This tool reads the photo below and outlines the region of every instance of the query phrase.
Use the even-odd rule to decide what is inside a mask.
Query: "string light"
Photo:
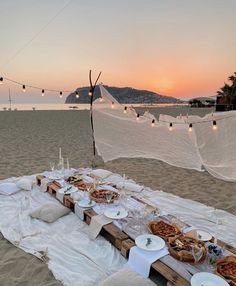
[[[139,121],[140,114],[138,112],[136,120]]]
[[[58,97],[62,98],[62,91],[60,91],[60,96]]]
[[[190,123],[189,126],[189,132],[192,132],[192,123]]]
[[[88,94],[90,96],[92,96],[92,90],[90,90]]]
[[[3,77],[0,77],[0,84],[3,84]]]
[[[125,105],[123,113],[124,112],[126,115],[127,111],[127,105],[126,107]]]
[[[100,97],[99,101],[102,102],[103,102],[103,97]]]
[[[213,120],[213,127],[212,125],[213,130],[217,130],[218,127],[217,126],[216,120]]]
[[[23,92],[27,91],[26,90],[26,88],[24,84],[22,87]]]
[[[155,125],[155,119],[153,119],[152,122],[151,126],[154,127]]]
[[[79,94],[76,90],[75,94],[76,92],[76,98],[78,99],[79,98]]]
[[[46,95],[45,94],[45,92],[43,88],[42,90],[42,96]]]
[[[173,129],[173,124],[171,122],[169,125],[169,131],[172,131]]]
[[[114,109],[114,102],[111,103],[111,108]]]

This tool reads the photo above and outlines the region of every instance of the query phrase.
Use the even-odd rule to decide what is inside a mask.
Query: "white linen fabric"
[[[152,263],[169,254],[168,248],[164,248],[158,251],[149,251],[143,250],[135,246],[130,249],[129,259],[127,263],[127,266],[131,268],[133,270],[138,273],[142,276],[146,278],[149,277],[150,270]]]
[[[91,218],[91,221],[89,227],[89,237],[94,240],[99,234],[103,226],[108,224],[112,222],[113,220],[109,218],[102,214],[98,215],[96,215]]]
[[[11,196],[1,196],[0,203],[0,230],[5,238],[21,249],[42,259],[45,255],[49,258],[48,267],[53,273],[56,279],[62,281],[63,285],[74,286],[88,286],[97,285],[112,273],[117,271],[123,267],[126,261],[116,249],[108,242],[99,235],[96,240],[89,239],[89,227],[76,216],[75,214],[71,213],[50,224],[31,218],[28,214],[36,208],[46,203],[51,202],[59,204],[52,196],[47,193],[42,193],[34,185],[34,189],[30,192],[21,191]],[[185,199],[160,191],[154,191],[145,187],[141,193],[136,194],[137,197],[167,213],[173,214],[185,222],[199,229],[205,229],[219,239],[223,240],[231,245],[236,246],[236,216],[221,210],[215,209],[194,201]],[[167,255],[159,259],[172,267],[185,278],[190,280],[191,276],[185,266],[173,263],[174,259]],[[129,208],[137,207],[137,201],[135,205],[130,197],[127,201]],[[123,183],[123,178],[116,174],[109,176],[117,182],[118,176]],[[16,178],[10,178],[1,183],[16,181]],[[93,208],[97,211],[97,205]],[[107,183],[114,183],[112,180]],[[34,175],[31,179],[35,179]]]
[[[236,181],[236,111],[213,114],[209,114],[202,118],[196,116],[192,116],[177,118],[165,115],[160,115],[159,122],[151,126],[152,120],[158,121],[154,116],[146,112],[143,116],[139,116],[137,121],[137,112],[133,109],[128,108],[124,114],[124,107],[116,101],[107,91],[103,86],[100,86],[103,102],[98,99],[93,103],[94,129],[95,141],[98,154],[102,156],[105,162],[121,157],[136,158],[140,157],[160,160],[174,166],[202,171],[204,169],[214,176],[221,179],[229,181]],[[192,132],[187,131],[189,123],[193,123],[193,128]],[[213,120],[217,121],[217,130],[212,129]],[[169,131],[169,123],[173,123],[173,130]]]
[[[122,268],[126,261],[116,249],[107,241],[103,237],[99,236],[94,241],[89,238],[88,231],[88,226],[78,218],[75,214],[71,213],[50,224],[44,222],[30,217],[29,213],[36,208],[48,202],[60,204],[50,194],[40,192],[36,187],[30,192],[19,192],[12,196],[2,196],[0,202],[0,230],[5,238],[21,249],[36,256],[42,260],[45,255],[49,259],[48,266],[52,272],[56,279],[60,280],[65,286],[92,286],[97,285],[108,276]]]

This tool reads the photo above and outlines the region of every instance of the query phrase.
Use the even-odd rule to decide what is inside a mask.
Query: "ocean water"
[[[32,103],[27,103],[21,104],[15,103],[17,104],[12,104],[11,109],[13,111],[17,110],[18,111],[23,111],[42,110],[70,110],[72,106],[73,107],[76,107],[76,109],[81,110],[85,110],[90,108],[89,104],[66,104],[62,103],[60,104],[56,103],[52,104]],[[10,108],[9,104],[0,104],[0,111],[9,110]]]

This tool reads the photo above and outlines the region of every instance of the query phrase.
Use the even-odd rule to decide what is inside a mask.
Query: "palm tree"
[[[225,83],[223,87],[220,88],[217,92],[218,98],[218,102],[221,104],[226,104],[229,106],[236,103],[236,72],[234,72],[234,74],[228,77],[228,81],[229,80],[231,84],[229,84]]]

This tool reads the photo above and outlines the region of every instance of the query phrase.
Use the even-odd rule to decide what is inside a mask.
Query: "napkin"
[[[113,220],[109,218],[108,218],[102,214],[101,215],[97,215],[92,217],[89,227],[89,236],[91,239],[95,239],[99,234],[103,226],[112,222]]]
[[[49,182],[50,184],[51,180],[47,178],[43,178],[41,181],[40,187],[40,191],[43,192],[47,192],[47,187]]]
[[[56,197],[59,201],[63,203],[64,201],[64,193],[60,193],[59,190],[56,192]]]
[[[90,209],[91,209],[91,207],[85,208],[87,207],[81,207],[76,203],[74,207],[74,211],[77,216],[83,221],[84,221],[84,211]]]
[[[125,188],[124,189],[132,192],[136,192],[138,193],[142,191],[143,189],[143,187],[137,184],[130,182],[120,182],[116,184],[116,187],[119,189]]]
[[[152,263],[161,258],[169,254],[168,250],[166,247],[158,251],[149,251],[143,250],[139,248],[135,246],[130,249],[129,259],[126,265],[138,273],[142,276],[146,278],[150,275],[149,274]]]

